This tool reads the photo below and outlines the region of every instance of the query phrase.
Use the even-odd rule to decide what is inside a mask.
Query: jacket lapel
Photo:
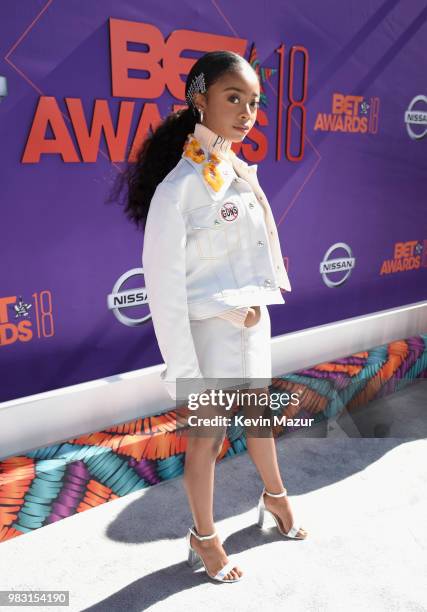
[[[191,133],[189,135],[183,149],[182,156],[187,162],[191,164],[198,174],[209,195],[213,200],[217,201],[223,198],[231,183],[236,176],[233,166],[228,162],[215,154],[211,154],[197,141]]]
[[[183,154],[182,156],[187,162],[191,164],[198,174],[202,182],[211,198],[216,201],[222,199],[236,175],[230,164],[222,160],[218,163],[214,165],[209,163],[207,156],[201,163]]]
[[[257,176],[258,164],[250,165],[236,155],[232,149],[230,149],[231,163],[230,163],[215,155],[209,155],[209,152],[190,134],[184,146],[182,156],[187,162],[191,164],[198,174],[210,197],[215,201],[222,199],[234,179],[238,176],[248,182],[255,194],[264,196],[259,204],[262,206],[267,217],[272,213],[267,199],[259,184]]]
[[[238,175],[249,183],[255,195],[259,195],[263,197],[259,202],[263,209],[267,217],[272,213],[267,199],[258,181],[257,173],[258,165],[256,164],[250,165],[242,159],[238,158],[236,154],[232,150],[232,163],[235,170]]]

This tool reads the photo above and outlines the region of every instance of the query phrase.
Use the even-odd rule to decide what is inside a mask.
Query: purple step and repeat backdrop
[[[27,0],[18,3],[10,0],[0,4],[0,155],[1,181],[0,402],[161,363],[145,294],[141,258],[144,235],[127,221],[119,204],[105,204],[114,180],[150,129],[170,112],[184,106],[184,81],[193,62],[206,51],[223,48],[241,53],[261,75],[262,97],[257,123],[237,153],[249,163],[259,163],[258,176],[273,208],[293,291],[285,294],[286,305],[270,307],[273,336],[284,333],[426,299],[427,259],[426,185],[427,167],[427,23],[427,3],[420,0],[317,2],[310,0],[263,2],[253,0],[190,2],[123,0]]]

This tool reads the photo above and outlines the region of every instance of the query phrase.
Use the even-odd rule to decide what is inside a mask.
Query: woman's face
[[[196,93],[193,100],[198,108],[203,109],[203,124],[217,134],[234,142],[241,142],[255,123],[260,97],[260,87],[257,73],[249,66],[243,66],[238,71],[226,74],[210,86],[206,94]],[[240,126],[248,127],[247,131],[236,129]]]

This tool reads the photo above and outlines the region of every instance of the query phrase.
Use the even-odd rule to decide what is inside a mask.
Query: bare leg
[[[197,533],[202,536],[212,534],[215,530],[213,515],[214,474],[217,457],[221,449],[225,433],[225,427],[215,428],[211,427],[208,431],[214,434],[211,438],[205,434],[200,436],[193,434],[188,436],[183,482],[187,495]],[[218,536],[210,540],[200,541],[192,535],[191,540],[191,545],[202,557],[210,574],[214,575],[229,561]],[[226,580],[232,580],[244,574],[236,565],[226,576]],[[206,416],[206,411],[204,407],[202,416]]]
[[[211,533],[215,530],[213,516],[213,504],[214,474],[216,458],[221,448],[222,441],[219,441],[214,438],[200,437],[190,437],[189,435],[185,458],[184,476],[183,480],[195,526],[200,535],[205,535]]]
[[[270,429],[270,436],[267,437],[268,432],[266,427],[261,428],[258,432],[252,427],[246,427],[247,439],[247,444],[248,452],[259,473],[262,480],[267,491],[275,494],[283,492],[284,488],[277,459],[277,455],[274,437]],[[267,509],[272,511],[281,519],[283,531],[288,532],[292,525],[294,519],[290,503],[288,497],[273,498],[264,494],[264,502]],[[263,412],[263,408],[255,406],[244,406],[245,416],[249,417],[260,416]],[[297,537],[306,537],[308,532],[302,528],[296,533]],[[268,393],[268,388],[252,390],[250,390],[264,393]]]

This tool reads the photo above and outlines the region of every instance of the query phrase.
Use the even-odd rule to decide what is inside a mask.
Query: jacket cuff
[[[165,370],[161,372],[160,376],[168,393],[173,400],[180,401],[187,401],[190,394],[199,394],[205,391],[208,387],[205,379],[199,370],[194,376],[176,379],[166,379],[167,368]]]
[[[228,320],[238,327],[240,328],[244,326],[244,322],[250,307],[248,305],[243,307],[238,307],[234,309],[226,311],[217,315],[219,317]]]

